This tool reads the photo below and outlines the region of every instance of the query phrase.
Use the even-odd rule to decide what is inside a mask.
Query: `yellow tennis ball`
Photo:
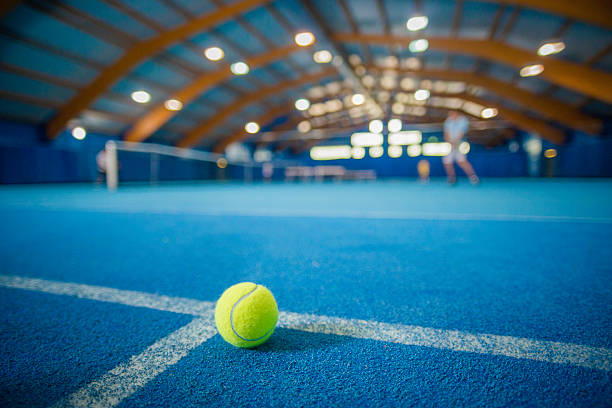
[[[272,334],[278,320],[278,308],[272,293],[266,287],[250,282],[244,282],[236,284],[225,290],[217,302],[215,312],[215,320],[217,328],[224,340],[237,347],[248,348],[257,346],[265,342]]]

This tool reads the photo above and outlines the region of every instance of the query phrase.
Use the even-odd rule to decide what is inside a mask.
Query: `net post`
[[[109,141],[105,143],[105,147],[106,171],[106,182],[108,190],[113,191],[117,189],[118,183],[118,171],[117,148],[117,144],[113,141]]]

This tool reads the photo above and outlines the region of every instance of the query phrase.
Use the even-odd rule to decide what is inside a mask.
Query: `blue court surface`
[[[116,193],[89,186],[0,186],[0,406],[176,406],[184,407],[207,406],[612,406],[612,182],[605,180],[486,180],[476,188],[464,182],[452,188],[438,180],[424,186],[407,180],[360,183],[248,184],[216,183],[120,186]],[[268,342],[256,349],[238,349],[222,341],[212,319],[214,303],[226,287],[243,280],[263,284],[274,293],[281,312],[278,328]]]

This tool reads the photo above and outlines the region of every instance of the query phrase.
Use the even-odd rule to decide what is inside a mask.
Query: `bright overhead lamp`
[[[296,34],[294,38],[295,42],[298,46],[305,47],[310,45],[314,43],[315,41],[315,36],[310,32],[301,32]]]
[[[486,108],[481,111],[481,117],[484,119],[488,119],[497,116],[498,112],[499,111],[495,108]]]
[[[250,134],[254,134],[258,132],[260,129],[260,127],[258,123],[254,122],[248,122],[245,126],[244,128],[246,132]]]
[[[206,49],[205,48],[204,55],[208,60],[213,61],[217,61],[221,60],[224,56],[224,52],[220,47],[214,46],[215,47],[210,47]]]
[[[78,140],[82,140],[85,139],[87,133],[85,129],[82,127],[78,126],[74,128],[73,128],[71,133],[74,138]]]
[[[363,147],[378,146],[383,144],[383,135],[379,133],[358,132],[351,135],[351,145],[354,146]]]
[[[358,94],[354,94],[351,98],[351,102],[355,105],[361,105],[365,102],[365,98],[364,95],[357,93]]]
[[[363,159],[365,156],[365,149],[362,147],[358,146],[351,148],[351,154],[353,159]]]
[[[322,50],[315,52],[313,55],[313,60],[317,63],[321,64],[328,63],[332,61],[332,55],[330,51],[326,50]]]
[[[407,155],[410,157],[417,157],[421,155],[421,145],[417,144],[413,144],[415,145],[409,145],[407,148]]]
[[[538,55],[542,56],[546,56],[556,54],[564,50],[565,46],[564,42],[558,41],[556,42],[548,42],[541,45],[537,51]]]
[[[299,122],[297,126],[297,130],[301,133],[305,133],[309,132],[312,128],[312,126],[310,122],[306,120]]]
[[[450,143],[444,142],[435,142],[431,143],[424,143],[422,146],[422,154],[425,156],[445,156],[450,154],[452,147]]]
[[[388,147],[388,153],[389,157],[394,158],[398,158],[402,156],[403,151],[403,147],[401,146],[396,145],[392,145]]]
[[[373,146],[368,149],[368,152],[371,158],[378,158],[382,156],[384,152],[384,150],[382,146]]]
[[[308,109],[310,106],[310,102],[309,100],[304,98],[301,98],[295,101],[295,106],[297,110],[302,111],[308,110]]]
[[[240,62],[233,63],[230,67],[231,72],[235,75],[246,75],[249,71],[250,69],[248,65],[244,62],[240,61]]]
[[[423,52],[427,50],[429,46],[429,43],[427,39],[416,39],[418,40],[414,40],[409,43],[409,50],[414,53],[418,53]]]
[[[179,111],[181,110],[183,106],[182,102],[176,99],[169,99],[164,102],[164,104],[165,108],[170,111]]]
[[[350,159],[352,151],[350,146],[346,145],[339,145],[335,146],[316,146],[310,149],[310,157],[314,160],[331,160],[346,159]]]
[[[553,148],[552,148],[545,150],[544,155],[547,158],[553,158],[557,156],[557,150]]]
[[[132,92],[131,96],[132,100],[133,100],[138,103],[144,104],[148,103],[151,99],[151,95],[147,92],[143,90],[140,90]]]
[[[409,31],[418,31],[423,29],[427,27],[428,23],[428,17],[426,16],[413,16],[407,20],[406,26]]]
[[[541,64],[535,64],[531,65],[528,65],[521,68],[520,72],[520,76],[523,77],[527,77],[536,76],[540,74],[544,71],[544,66]]]
[[[383,128],[384,126],[382,121],[377,119],[376,119],[369,122],[369,128],[370,132],[375,133],[381,133],[383,132]]]
[[[390,133],[388,136],[388,141],[390,145],[408,145],[421,143],[422,139],[422,135],[421,131],[414,130],[412,131],[403,131]]]
[[[425,89],[420,89],[416,91],[415,90],[414,96],[415,100],[419,101],[423,101],[428,99],[430,96],[430,91]]]
[[[389,131],[390,132],[399,132],[402,128],[402,122],[400,119],[394,118],[388,121],[387,128]]]

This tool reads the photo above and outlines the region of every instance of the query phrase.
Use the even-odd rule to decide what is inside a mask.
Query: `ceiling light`
[[[383,144],[383,135],[379,133],[360,132],[356,132],[351,135],[351,144],[354,146],[366,147],[373,146],[378,146]]]
[[[353,159],[363,159],[365,156],[365,149],[362,147],[358,146],[351,148],[351,154]]]
[[[485,119],[493,118],[493,117],[497,116],[498,112],[498,110],[494,108],[486,108],[481,111],[481,117]]]
[[[429,91],[425,89],[418,89],[414,94],[414,96],[415,100],[420,101],[422,101],[427,100],[430,96],[430,91]]]
[[[309,121],[305,120],[300,122],[299,122],[297,126],[297,130],[301,133],[305,133],[309,132],[312,128],[312,126]]]
[[[246,75],[249,71],[250,69],[248,65],[244,62],[240,61],[240,62],[233,63],[230,68],[232,73],[235,75]]]
[[[305,47],[310,45],[314,43],[315,39],[315,36],[310,32],[301,32],[296,34],[294,38],[295,42],[298,46]]]
[[[398,158],[402,156],[403,150],[402,146],[394,145],[392,145],[388,147],[388,153],[389,157],[394,158]]]
[[[413,157],[417,157],[421,155],[421,145],[417,144],[413,144],[415,145],[409,145],[407,148],[407,152],[408,156]]]
[[[563,42],[559,41],[557,42],[548,42],[541,45],[537,51],[538,55],[542,56],[546,56],[558,53],[564,50],[565,49],[565,45]]]
[[[393,132],[388,135],[388,141],[390,145],[408,145],[421,143],[422,139],[422,135],[421,131],[415,130],[410,131],[401,131]]]
[[[295,101],[295,105],[296,109],[300,111],[304,111],[308,109],[310,106],[310,102],[308,99],[302,98]]]
[[[424,39],[416,39],[418,40],[414,40],[409,43],[409,50],[414,53],[416,53],[423,52],[427,50],[429,46],[428,40]]]
[[[221,60],[224,56],[224,52],[221,48],[214,46],[215,47],[210,47],[205,50],[204,53],[205,57],[209,60],[213,61],[217,61]]]
[[[244,128],[247,133],[253,134],[257,133],[260,129],[260,127],[258,123],[254,122],[248,122],[245,126]]]
[[[167,110],[172,111],[179,111],[181,110],[183,106],[182,102],[176,99],[169,99],[164,102],[164,105]]]
[[[377,119],[375,120],[370,121],[369,126],[369,128],[370,132],[375,133],[382,133],[383,129],[384,126],[382,121]]]
[[[351,102],[355,105],[361,105],[365,102],[365,98],[364,95],[360,94],[354,94],[351,99]]]
[[[553,158],[557,156],[557,150],[553,148],[552,148],[545,150],[544,155],[547,158]]]
[[[78,126],[74,128],[73,128],[71,133],[74,138],[78,140],[83,140],[86,136],[86,130],[82,127]]]
[[[331,62],[332,58],[332,55],[330,51],[326,50],[321,50],[319,51],[318,51],[313,54],[313,58],[316,63],[321,63],[319,64],[327,63]]]
[[[424,16],[414,16],[407,20],[407,21],[406,25],[409,31],[416,31],[424,29],[428,24],[428,17]]]
[[[399,132],[402,128],[402,121],[399,119],[395,118],[388,121],[387,128],[389,131],[390,132]]]
[[[540,74],[544,71],[544,66],[541,64],[535,64],[531,65],[528,65],[521,68],[520,72],[520,76],[523,77],[527,77],[536,76]]]
[[[370,147],[368,151],[371,158],[378,158],[382,156],[384,152],[384,150],[382,146],[372,146],[374,147]]]
[[[336,146],[316,146],[311,148],[310,153],[310,157],[314,160],[329,160],[346,159],[350,159],[352,151],[350,145],[338,145]]]
[[[139,103],[144,104],[149,102],[151,98],[151,95],[147,92],[143,90],[140,90],[132,92],[131,97],[135,102]]]

